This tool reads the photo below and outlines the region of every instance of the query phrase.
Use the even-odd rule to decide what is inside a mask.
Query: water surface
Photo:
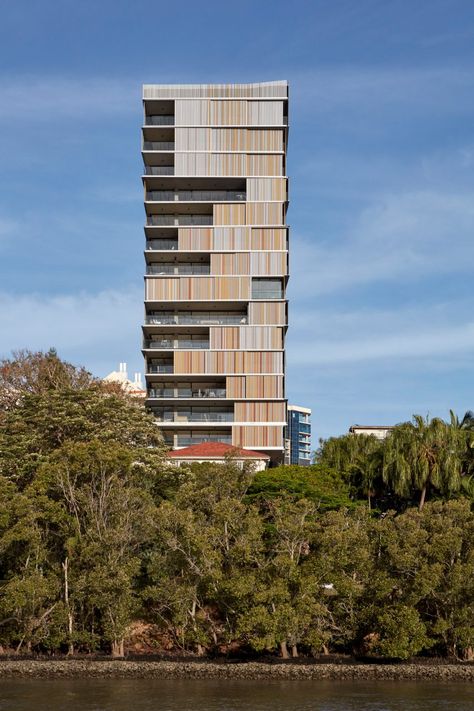
[[[126,680],[104,679],[56,680],[42,679],[26,680],[0,679],[0,711],[293,711],[474,711],[474,684],[455,682],[442,682],[380,681],[376,682],[298,681],[182,680]]]

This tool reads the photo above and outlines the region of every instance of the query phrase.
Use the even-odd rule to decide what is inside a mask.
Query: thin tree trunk
[[[286,641],[281,641],[280,644],[281,655],[283,659],[288,659],[289,657],[289,655]]]
[[[64,593],[65,603],[67,611],[68,621],[68,635],[69,639],[68,644],[68,651],[67,653],[69,657],[74,654],[74,647],[72,639],[73,631],[73,617],[69,601],[69,585],[68,574],[69,570],[68,565],[68,557],[66,557],[62,565],[64,572]]]
[[[293,658],[297,658],[298,656],[298,649],[296,644],[292,645],[292,656]]]
[[[124,656],[124,640],[122,637],[121,639],[117,639],[112,641],[111,647],[112,657],[117,658],[123,658]]]
[[[420,498],[419,507],[419,511],[423,511],[422,510],[424,506],[426,497],[427,489],[427,485],[425,485],[422,489]]]

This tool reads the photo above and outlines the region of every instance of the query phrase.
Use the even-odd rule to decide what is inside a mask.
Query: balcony
[[[209,349],[209,339],[195,339],[191,337],[184,339],[185,338],[175,339],[171,338],[167,339],[164,338],[146,341],[145,344],[145,349],[168,350],[174,350],[181,349],[185,350],[196,349],[200,350],[203,349]]]
[[[148,398],[173,399],[226,399],[226,389],[222,387],[217,387],[212,385],[208,385],[199,387],[195,383],[192,388],[178,384],[177,386],[157,387],[151,387],[148,392]]]
[[[199,190],[154,190],[147,193],[146,198],[148,201],[167,202],[175,202],[173,201],[188,202],[196,201],[203,202],[210,202],[229,201],[233,202],[246,200],[246,193],[241,191],[231,191],[221,190],[209,191]]]
[[[210,274],[210,265],[205,263],[186,263],[159,263],[149,264],[147,267],[146,273],[150,275],[206,275]]]
[[[212,215],[169,215],[147,215],[147,226],[212,226],[213,222],[213,218]]]
[[[175,119],[174,115],[149,115],[145,117],[145,126],[170,126],[174,125]]]
[[[174,372],[173,364],[158,364],[160,365],[153,364],[149,364],[146,372],[153,374],[169,374]]]
[[[252,278],[252,299],[260,299],[264,300],[279,299],[283,299],[284,292],[282,279],[256,278]]]
[[[151,408],[151,411],[157,421],[169,423],[198,423],[230,422],[234,422],[234,414],[232,410],[220,411],[209,408],[176,408],[175,410],[166,408]]]
[[[186,434],[178,434],[176,440],[176,446],[181,447],[190,446],[196,444],[200,444],[204,442],[222,442],[228,444],[232,444],[232,438],[231,434],[217,433],[213,434],[207,433],[203,433],[200,435],[197,433],[192,435]]]
[[[147,240],[146,249],[152,251],[178,251],[178,239],[171,240],[163,239]]]
[[[152,176],[170,176],[174,175],[174,166],[155,166],[145,165],[145,174]]]
[[[143,151],[174,151],[175,143],[170,141],[143,141]]]
[[[146,316],[145,323],[148,325],[202,325],[206,326],[213,325],[243,325],[247,324],[247,315],[240,313],[209,313],[205,312],[183,313],[157,312],[155,313],[150,313]]]

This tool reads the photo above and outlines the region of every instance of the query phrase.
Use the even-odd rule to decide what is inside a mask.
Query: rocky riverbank
[[[123,660],[2,660],[0,664],[0,678],[132,678],[197,679],[288,680],[403,680],[474,681],[474,665],[470,664],[298,664],[284,663],[274,664],[255,662],[220,663],[210,662],[133,661]]]

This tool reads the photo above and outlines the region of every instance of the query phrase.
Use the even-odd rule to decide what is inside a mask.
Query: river
[[[274,681],[154,680],[77,679],[73,680],[25,679],[0,679],[0,711],[293,711],[451,711],[472,711],[474,707],[474,684],[459,682],[396,682]]]

